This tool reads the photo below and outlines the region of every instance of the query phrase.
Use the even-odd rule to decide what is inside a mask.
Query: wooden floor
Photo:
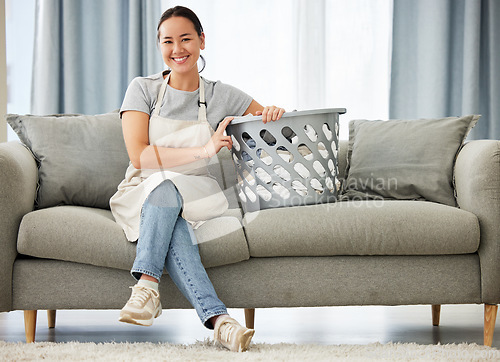
[[[420,344],[444,344],[465,342],[483,344],[483,305],[443,305],[441,311],[441,323],[439,327],[432,327],[431,306],[408,306],[386,307],[373,306],[355,307],[289,308],[256,309],[254,342],[276,343],[359,344],[397,342],[414,342]],[[56,329],[47,329],[47,312],[38,311],[36,341],[67,342],[71,341],[90,342],[155,342],[190,343],[212,337],[212,332],[204,328],[199,321],[194,310],[165,310],[152,327],[141,327],[117,322],[119,310],[95,311],[77,310],[69,311],[62,310],[57,312]],[[8,313],[0,313],[0,340],[12,342],[25,342],[23,312],[15,311]],[[492,346],[500,349],[500,324],[497,316],[497,326]],[[230,314],[244,324],[244,313],[242,309],[230,309]]]

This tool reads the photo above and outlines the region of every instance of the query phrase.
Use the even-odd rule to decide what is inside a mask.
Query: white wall
[[[6,56],[5,25],[5,0],[0,0],[0,142],[4,142],[7,141],[7,125],[4,116],[7,112],[7,79]]]
[[[389,95],[392,19],[392,0],[321,0],[324,8],[325,17],[320,19],[325,28],[320,32],[316,31],[318,11],[311,10],[320,0],[261,0],[245,1],[223,0],[162,0],[162,10],[177,5],[190,7],[200,18],[206,34],[206,49],[202,52],[208,64],[202,75],[211,80],[220,80],[235,86],[248,93],[263,105],[279,105],[290,111],[296,109],[301,110],[315,108],[347,108],[347,113],[340,117],[340,138],[348,139],[348,121],[356,118],[377,119],[387,119],[389,111]],[[311,16],[303,16],[303,11],[311,11]],[[320,72],[314,71],[314,67],[325,68]],[[307,85],[307,93],[298,87]],[[298,34],[299,21],[303,22]],[[310,92],[317,92],[310,97]]]
[[[6,46],[7,54],[6,58],[7,66],[7,84],[8,88],[7,107],[7,113],[28,114],[31,110],[31,84],[32,74],[34,31],[35,15],[35,0],[1,0],[5,1],[6,9]],[[8,125],[8,131],[7,136],[8,140],[14,140],[18,137]]]

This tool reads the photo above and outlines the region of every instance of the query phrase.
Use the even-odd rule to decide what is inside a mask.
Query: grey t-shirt
[[[205,85],[205,94],[207,106],[207,119],[214,129],[221,120],[228,116],[242,116],[252,101],[252,97],[240,90],[234,87],[223,83],[219,81],[214,82],[202,78]],[[163,72],[145,77],[138,77],[134,78],[128,87],[120,111],[120,115],[125,111],[140,111],[151,115],[156,104],[158,94],[163,80]],[[181,91],[168,86],[160,110],[160,116],[178,120],[188,120],[192,121],[198,119],[198,111],[199,89],[193,92]]]

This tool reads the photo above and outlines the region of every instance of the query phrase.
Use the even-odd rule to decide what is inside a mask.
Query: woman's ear
[[[203,50],[205,49],[205,34],[202,32],[201,36],[200,34],[201,44],[200,49]]]

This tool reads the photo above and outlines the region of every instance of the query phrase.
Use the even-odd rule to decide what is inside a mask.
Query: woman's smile
[[[189,56],[190,55],[185,55],[187,56],[179,57],[172,57],[171,59],[177,64],[182,64],[186,62]]]

